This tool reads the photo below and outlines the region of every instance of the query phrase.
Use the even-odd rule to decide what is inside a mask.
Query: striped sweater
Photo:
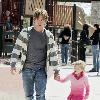
[[[11,58],[10,63],[11,67],[15,67],[17,62],[18,57],[20,54],[21,52],[21,70],[19,71],[21,71],[25,62],[27,53],[28,40],[30,35],[30,31],[32,28],[33,27],[28,27],[28,29],[23,29],[20,33],[16,41],[15,45],[13,49]],[[48,67],[53,67],[53,69],[56,69],[58,64],[57,57],[57,51],[55,47],[55,43],[53,35],[50,31],[45,29],[45,30],[47,37],[47,62],[46,66],[47,64],[46,69],[47,70],[50,68]]]

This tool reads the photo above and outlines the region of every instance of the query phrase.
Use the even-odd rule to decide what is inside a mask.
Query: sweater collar
[[[79,73],[81,74],[79,75],[75,74],[75,72],[72,73],[74,77],[78,80],[83,77],[84,73],[83,71]]]

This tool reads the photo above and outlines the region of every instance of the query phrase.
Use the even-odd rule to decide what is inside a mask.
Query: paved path
[[[48,85],[48,88],[47,95],[48,93],[47,97],[48,95],[48,100],[66,100],[66,98],[68,95],[70,91],[70,82],[65,83],[61,83],[57,82],[51,78],[48,82],[47,87]],[[100,76],[97,76],[97,73],[93,72],[95,73],[91,72],[93,73],[87,73],[89,77],[90,85],[90,90],[91,90],[89,99],[87,100],[100,100],[100,90],[99,86],[100,80]],[[60,73],[61,75],[61,77],[63,77],[69,73],[73,71],[73,68],[71,68],[67,67],[69,68],[64,69],[66,68],[62,68]],[[87,71],[91,68],[90,64],[89,66],[85,66],[87,67],[86,70]]]
[[[1,63],[0,66],[0,100],[25,100],[24,95],[24,93],[22,85],[21,74],[19,75],[18,73],[15,75],[14,76],[10,74],[10,67],[9,65],[5,65]],[[45,100],[66,100],[66,98],[68,95],[70,91],[70,82],[64,83],[63,84],[58,82],[54,80],[53,79],[53,75],[52,77],[48,79],[47,88],[46,95],[47,99]],[[90,96],[88,100],[100,100],[100,76],[97,76],[97,73],[86,73],[88,74],[91,88]],[[60,69],[60,73],[62,77],[63,77],[69,73],[73,71],[73,68],[69,66],[61,66]],[[87,71],[92,68],[91,61],[92,63],[91,59],[92,60],[91,58],[87,58],[87,59],[89,63],[90,64],[86,66],[86,71]],[[17,66],[18,66],[21,64],[19,63]]]

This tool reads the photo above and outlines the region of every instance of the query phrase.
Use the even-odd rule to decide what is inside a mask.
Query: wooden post
[[[71,62],[73,62],[77,60],[77,36],[76,23],[76,4],[74,4],[73,9],[73,26],[72,39],[72,49],[71,58]]]
[[[2,40],[3,28],[1,20],[2,12],[2,0],[1,0],[0,5],[0,58],[2,55]]]
[[[23,21],[24,9],[23,8],[24,4],[24,0],[19,0],[19,10],[20,16],[19,14],[20,18],[20,32],[22,30],[23,26]]]

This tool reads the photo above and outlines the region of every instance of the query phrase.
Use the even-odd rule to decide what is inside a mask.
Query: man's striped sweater
[[[18,57],[20,54],[21,52],[21,70],[22,70],[24,66],[23,66],[25,62],[27,53],[28,40],[30,35],[30,31],[32,28],[33,27],[28,27],[28,29],[23,29],[20,33],[17,39],[14,47],[12,53],[10,64],[12,68],[15,67],[15,66],[17,62]],[[47,64],[46,69],[49,70],[49,67],[53,67],[53,69],[56,69],[58,64],[57,57],[57,51],[55,47],[55,43],[53,35],[50,31],[45,29],[45,30],[47,37]]]

